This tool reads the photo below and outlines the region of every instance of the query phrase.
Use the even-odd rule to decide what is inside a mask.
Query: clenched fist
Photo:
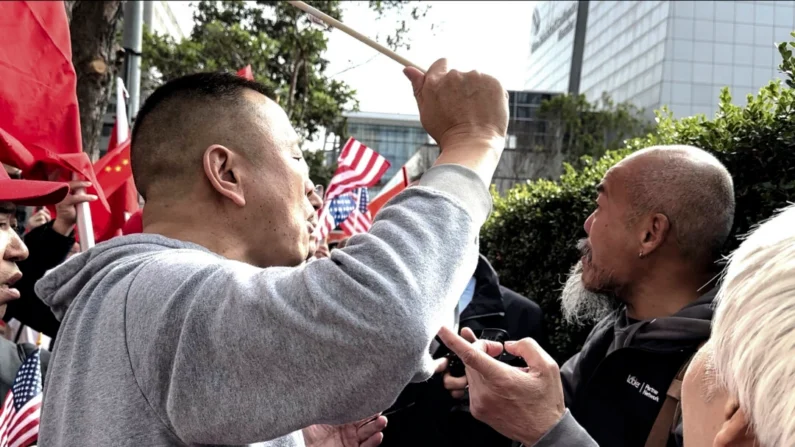
[[[499,82],[494,78],[476,71],[463,73],[456,70],[448,70],[446,59],[438,59],[424,75],[418,70],[412,67],[404,68],[404,73],[411,81],[420,114],[421,123],[426,130],[438,143],[443,152],[436,164],[447,163],[461,164],[476,171],[488,185],[504,146],[508,123],[508,95]]]

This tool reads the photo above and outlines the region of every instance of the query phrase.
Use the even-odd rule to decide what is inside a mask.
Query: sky
[[[402,49],[397,52],[420,67],[428,67],[438,58],[447,57],[449,68],[467,71],[475,69],[496,77],[506,89],[522,90],[527,76],[527,63],[530,52],[530,23],[536,1],[429,1],[424,3],[431,6],[426,16],[418,21],[410,21],[407,37],[411,49]],[[334,79],[343,81],[356,90],[360,111],[417,115],[417,109],[409,82],[402,73],[401,65],[339,30],[332,30],[329,34],[328,48],[324,56],[330,62],[326,73]],[[386,36],[396,28],[397,21],[408,17],[409,8],[402,14],[391,13],[379,21],[376,13],[369,8],[367,1],[343,1],[343,22],[366,36],[384,41]],[[193,2],[173,1],[168,3],[182,28],[188,30],[192,27]],[[319,133],[315,141],[306,142],[305,148],[316,149],[322,146]]]
[[[427,67],[440,57],[448,57],[448,67],[460,70],[477,70],[495,76],[508,89],[522,89],[526,78],[530,41],[530,24],[535,1],[430,1],[431,8],[425,18],[409,24],[408,40],[411,44],[410,50],[400,49],[400,54],[419,66]],[[404,77],[399,64],[340,31],[334,30],[330,33],[327,51],[324,56],[329,62],[327,73],[335,79],[344,81],[357,91],[361,111],[389,113],[416,114],[416,107],[409,83]],[[376,13],[369,9],[367,1],[343,1],[343,22],[365,35],[374,38],[380,34],[384,37],[395,28],[396,19],[408,17],[408,12],[401,16],[391,15],[380,21],[376,21]],[[191,29],[193,8],[191,1],[171,1],[169,5],[183,29]]]
[[[530,23],[535,2],[485,1],[451,1],[447,2],[426,2],[432,6],[425,18],[409,24],[411,48],[399,50],[400,54],[419,66],[428,67],[438,58],[446,57],[450,68],[467,71],[474,69],[495,76],[508,89],[522,89],[526,80],[527,62],[530,51]],[[403,75],[399,64],[338,30],[332,30],[325,58],[331,62],[326,72],[356,89],[361,111],[410,114],[417,113],[410,85]],[[393,29],[396,21],[387,19],[380,22],[375,20],[376,14],[367,7],[367,2],[343,2],[343,22],[370,38]]]

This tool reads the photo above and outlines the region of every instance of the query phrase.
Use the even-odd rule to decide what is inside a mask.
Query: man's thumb
[[[414,67],[406,67],[403,71],[404,75],[410,80],[415,96],[417,96],[420,92],[424,83],[425,75],[421,71]]]
[[[528,337],[516,342],[512,341],[509,341],[504,344],[505,350],[510,354],[522,358],[530,368],[541,368],[555,363],[554,359],[540,347],[536,341]]]

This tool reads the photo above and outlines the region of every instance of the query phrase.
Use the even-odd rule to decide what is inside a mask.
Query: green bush
[[[783,59],[780,69],[787,78],[785,83],[776,80],[763,87],[756,96],[748,95],[746,106],[733,106],[728,88],[721,91],[719,111],[711,121],[702,115],[675,120],[666,108],[657,113],[657,128],[654,133],[627,142],[626,149],[608,152],[599,159],[583,157],[583,169],[577,170],[568,165],[559,181],[538,180],[517,186],[501,197],[495,196],[494,212],[481,233],[482,251],[493,263],[500,275],[501,283],[537,301],[545,313],[545,323],[552,350],[551,354],[561,363],[579,350],[590,328],[572,326],[562,321],[558,298],[569,269],[580,259],[575,242],[584,236],[583,223],[592,210],[596,185],[607,169],[635,150],[654,145],[685,144],[708,150],[724,163],[733,176],[737,205],[734,229],[724,248],[725,255],[739,245],[739,238],[755,224],[771,216],[775,210],[787,204],[795,190],[795,81],[793,74],[795,66],[791,51],[795,42],[778,46]]]

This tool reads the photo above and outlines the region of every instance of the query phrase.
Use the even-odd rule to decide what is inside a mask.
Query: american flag
[[[324,206],[319,215],[319,224],[317,232],[318,239],[325,239],[334,228],[346,219],[338,222],[331,211],[331,205],[334,199],[357,188],[364,188],[372,186],[377,183],[390,166],[389,162],[376,152],[351,137],[345,145],[338,159],[338,167],[330,183],[326,193]],[[356,193],[360,195],[353,195],[354,206],[349,213],[356,209],[356,203],[361,202],[361,193]]]
[[[13,384],[6,397],[0,415],[0,447],[26,447],[36,442],[38,437],[40,414],[42,399],[42,382],[40,360],[41,349],[37,349],[27,358],[18,371]]]
[[[351,137],[345,145],[338,159],[338,167],[330,182],[326,195],[326,200],[330,200],[348,191],[361,187],[371,187],[377,183],[390,166],[389,161],[371,149]]]
[[[369,198],[368,189],[365,187],[355,191],[352,193],[358,197],[358,202],[356,207],[347,218],[340,226],[345,233],[350,236],[360,233],[364,233],[368,231],[372,225],[372,218],[370,213],[368,210]]]
[[[357,205],[356,196],[352,193],[346,193],[327,202],[324,210],[328,210],[325,214],[328,219],[321,222],[320,229],[321,239],[325,239],[329,232],[347,220],[351,213],[356,209]]]

